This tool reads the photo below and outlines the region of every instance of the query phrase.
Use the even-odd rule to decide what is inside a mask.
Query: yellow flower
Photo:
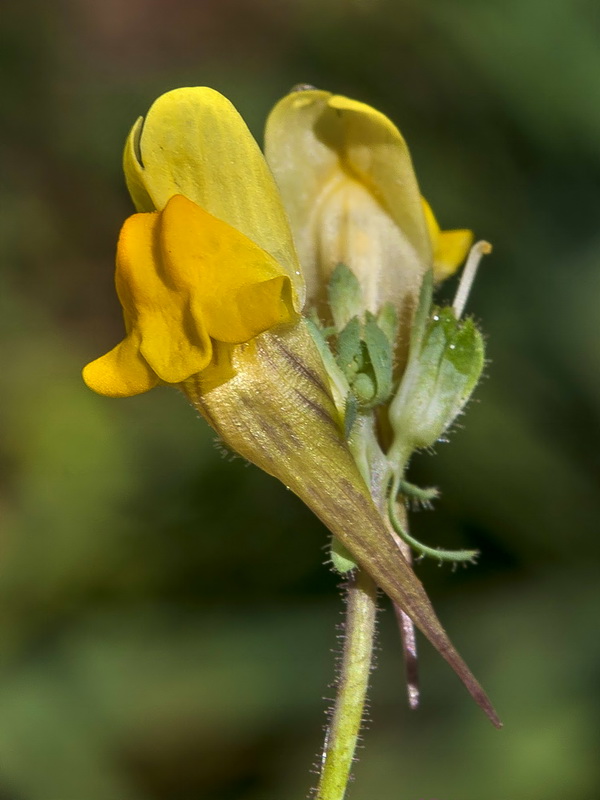
[[[220,343],[243,343],[278,323],[290,322],[304,303],[304,284],[287,219],[275,184],[258,146],[232,104],[216,91],[202,87],[170,91],[157,99],[145,119],[138,118],[125,144],[124,165],[127,184],[139,213],[125,223],[118,244],[116,282],[124,313],[127,335],[123,343],[84,369],[84,379],[93,390],[112,396],[126,396],[146,391],[160,381],[177,384],[215,363]],[[221,352],[220,365],[228,356]]]
[[[277,478],[302,498],[386,593],[408,613],[457,672],[478,702],[493,716],[489,701],[452,645],[436,617],[423,588],[392,537],[349,450],[321,356],[300,313],[304,303],[304,281],[281,197],[263,156],[240,116],[225,98],[208,88],[188,88],[168,92],[154,103],[145,119],[137,120],[125,144],[124,163],[127,183],[138,212],[126,221],[118,243],[116,285],[124,313],[126,336],[112,351],[85,367],[84,378],[92,389],[108,396],[127,396],[146,391],[160,382],[178,386],[230,447]],[[420,244],[428,254],[430,246],[421,211]]]
[[[326,283],[333,269],[341,262],[350,268],[360,281],[367,310],[376,313],[386,301],[392,302],[405,322],[410,321],[424,273],[433,266],[436,280],[441,280],[455,271],[465,258],[472,237],[469,231],[441,232],[428,205],[421,197],[406,142],[394,124],[380,112],[362,103],[323,91],[309,89],[290,93],[276,105],[266,123],[265,154],[279,186],[290,219],[306,280],[309,300],[318,304],[324,300]]]
[[[136,214],[128,219],[122,229],[117,250],[116,287],[123,307],[127,337],[106,355],[88,365],[82,373],[88,386],[99,393],[114,397],[134,395],[148,390],[159,382],[179,384],[208,368],[218,343],[240,344],[275,326],[293,322],[298,315],[293,306],[291,281],[274,258],[236,230],[181,195],[173,195],[162,211]]]

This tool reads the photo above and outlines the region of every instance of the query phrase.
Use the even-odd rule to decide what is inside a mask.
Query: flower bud
[[[407,367],[396,395],[390,406],[389,417],[394,433],[394,441],[389,455],[392,462],[404,466],[413,450],[432,447],[450,426],[463,409],[480,377],[484,363],[484,346],[482,337],[471,318],[461,321],[457,320],[452,308],[435,308],[420,331],[416,329]]]

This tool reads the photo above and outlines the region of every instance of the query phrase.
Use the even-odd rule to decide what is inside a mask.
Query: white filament
[[[469,253],[466,264],[463,270],[457,291],[452,305],[456,318],[460,319],[463,313],[482,257],[492,252],[492,245],[486,241],[481,240],[475,243],[472,247]]]

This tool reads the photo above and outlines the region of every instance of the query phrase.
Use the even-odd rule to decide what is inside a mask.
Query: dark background
[[[12,800],[284,800],[305,797],[316,776],[308,772],[320,749],[341,607],[336,578],[324,565],[326,532],[298,500],[272,479],[218,451],[212,434],[174,390],[163,389],[120,402],[95,396],[80,382],[80,367],[121,339],[122,324],[112,282],[115,236],[131,208],[120,171],[121,148],[130,126],[161,92],[182,85],[211,85],[231,98],[259,139],[269,108],[295,83],[306,82],[368,102],[396,120],[409,142],[422,188],[444,227],[468,227],[495,244],[494,255],[485,261],[469,305],[487,334],[489,362],[486,377],[448,445],[414,460],[412,478],[444,492],[435,512],[414,515],[414,533],[434,545],[479,547],[480,565],[455,571],[429,563],[417,566],[447,629],[497,705],[506,727],[495,731],[431,647],[422,641],[423,704],[415,714],[405,707],[399,646],[391,612],[385,604],[368,726],[350,797],[367,800],[592,800],[597,790],[599,549],[600,303],[600,6],[591,0],[346,0],[200,0],[2,1],[0,28],[1,211],[0,342],[0,796]]]

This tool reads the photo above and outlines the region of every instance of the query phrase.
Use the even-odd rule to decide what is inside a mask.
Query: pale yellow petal
[[[349,166],[381,202],[413,247],[422,264],[428,266],[431,250],[422,211],[420,193],[409,151],[404,139],[396,127],[385,115],[365,104],[335,94],[329,101],[330,114],[318,132],[329,145],[344,149]]]
[[[265,132],[265,156],[277,182],[291,224],[302,269],[305,277],[309,300],[319,294],[318,289],[322,281],[315,239],[315,208],[330,179],[334,177],[339,167],[339,155],[317,137],[314,129],[317,121],[324,112],[331,94],[323,91],[295,92],[282,99],[271,112],[267,120]]]
[[[337,177],[329,182],[328,191],[322,194],[317,206],[318,212],[315,217],[314,242],[318,263],[330,265],[323,276],[325,279],[339,262],[351,268],[360,281],[365,310],[377,313],[385,302],[393,302],[404,322],[408,324],[411,318],[414,298],[418,290],[421,276],[420,269],[409,272],[404,265],[414,263],[414,251],[406,238],[390,216],[363,184],[343,172],[339,172]]]
[[[297,296],[297,308],[304,302],[304,286],[287,218],[276,185],[259,148],[244,122],[230,102],[216,91],[203,87],[177,89],[160,96],[152,106],[142,123],[136,123],[126,143],[124,161],[127,183],[134,200],[139,207],[146,210],[149,201],[155,209],[162,209],[173,195],[181,194],[241,232],[280,263],[291,280]]]
[[[417,294],[423,273],[431,264],[431,247],[420,199],[420,195],[406,143],[397,129],[386,117],[367,105],[322,91],[310,90],[291,93],[275,106],[267,122],[265,141],[266,157],[278,183],[292,226],[310,298],[319,299],[324,294],[324,284],[344,252],[338,245],[342,232],[358,225],[346,247],[345,263],[358,274],[361,284],[370,282],[377,285],[378,306],[389,300],[402,307],[404,297]]]

